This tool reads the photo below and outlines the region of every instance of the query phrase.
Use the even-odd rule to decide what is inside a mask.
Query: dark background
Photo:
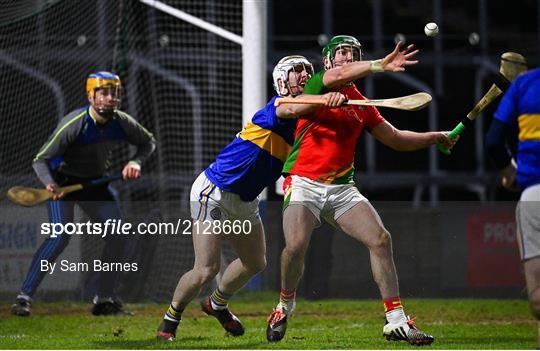
[[[32,159],[62,116],[86,103],[84,83],[89,72],[112,69],[120,75],[125,89],[122,109],[130,113],[157,137],[159,147],[144,166],[141,181],[116,185],[127,217],[133,221],[171,221],[189,216],[189,190],[194,179],[242,127],[242,59],[249,59],[239,46],[134,0],[71,0],[33,1],[0,1],[0,192],[14,185],[40,186],[31,168]],[[273,95],[271,71],[281,56],[302,53],[321,69],[322,35],[350,34],[360,39],[366,59],[379,59],[394,49],[397,32],[419,48],[419,63],[402,74],[378,74],[357,83],[361,91],[370,98],[396,97],[426,89],[434,98],[430,108],[413,113],[381,109],[382,114],[398,128],[419,131],[452,129],[470,110],[491,85],[502,52],[515,51],[524,54],[533,68],[540,62],[540,0],[504,1],[367,1],[331,0],[299,1],[268,0],[267,79],[268,98]],[[518,199],[501,188],[497,174],[483,153],[482,139],[496,107],[494,102],[462,137],[449,158],[432,149],[400,154],[362,135],[356,153],[357,186],[374,203],[394,238],[394,250],[403,288],[411,296],[476,296],[519,297],[520,287],[473,289],[467,285],[467,259],[476,253],[467,251],[467,221],[493,201]],[[302,291],[305,296],[377,296],[365,252],[359,244],[327,227],[315,234]],[[127,276],[124,296],[133,299],[169,299],[178,277],[192,266],[193,258],[190,238],[159,237],[130,242],[130,254],[141,263],[142,270],[135,276]],[[167,4],[241,35],[242,31],[242,0],[166,0]],[[254,288],[275,288],[279,282],[278,259],[282,244],[280,198],[270,189],[266,215],[269,265],[261,280],[253,282]],[[133,150],[123,144],[113,154],[112,169],[120,168]],[[82,258],[91,259],[99,255],[101,246],[88,239],[82,245]],[[436,21],[441,31],[437,38],[427,38],[422,31],[425,23]],[[473,45],[468,40],[472,32],[478,33],[480,41]],[[413,88],[395,77],[404,77],[418,84]],[[23,222],[27,213],[22,208],[14,210]],[[3,207],[0,213],[6,222],[13,219]],[[513,212],[513,203],[506,203],[505,214]],[[469,200],[466,210],[458,206]]]

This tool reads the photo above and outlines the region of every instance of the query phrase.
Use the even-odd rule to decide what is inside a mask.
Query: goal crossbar
[[[226,30],[213,24],[196,17],[156,0],[138,0],[147,5],[155,8],[173,16],[181,20],[185,21],[203,29],[213,33],[217,35],[240,45],[243,45],[244,41],[242,37],[236,34]]]

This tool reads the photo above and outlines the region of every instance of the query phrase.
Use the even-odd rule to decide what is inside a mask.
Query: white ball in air
[[[425,34],[430,37],[434,37],[439,33],[439,29],[437,24],[433,22],[432,22],[425,24],[424,30]]]

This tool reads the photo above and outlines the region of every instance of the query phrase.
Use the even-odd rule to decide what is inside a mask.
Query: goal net
[[[189,191],[194,179],[242,127],[242,49],[240,45],[137,0],[106,1],[66,0],[7,1],[0,14],[0,85],[2,126],[0,130],[0,190],[3,194],[10,186],[19,185],[41,187],[31,167],[33,158],[63,116],[73,110],[86,104],[85,81],[89,73],[102,70],[113,71],[120,75],[125,91],[121,108],[132,115],[157,138],[157,150],[143,166],[143,177],[136,182],[115,184],[126,218],[133,221],[171,221],[181,218],[189,219]],[[180,275],[192,266],[193,252],[190,236],[136,237],[129,242],[125,261],[138,260],[141,270],[128,274],[126,287],[133,297],[169,299]],[[168,0],[166,4],[237,35],[242,35],[242,0]],[[94,239],[83,237],[81,253],[84,260],[99,256],[102,244]],[[120,170],[133,151],[127,144],[113,151],[112,169]],[[17,285],[24,277],[24,269],[8,275],[12,286]],[[26,268],[38,243],[33,241],[25,249]],[[0,218],[13,211],[12,205],[3,200]],[[0,254],[17,248],[16,244],[0,248]],[[24,208],[16,208],[21,219],[28,213]],[[230,262],[233,256],[227,248],[224,254]],[[83,275],[80,282],[92,281],[92,277]]]

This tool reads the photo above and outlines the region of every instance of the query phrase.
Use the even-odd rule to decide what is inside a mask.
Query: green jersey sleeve
[[[304,88],[304,94],[323,94],[329,91],[327,89],[324,85],[323,82],[323,77],[325,73],[325,70],[322,70],[316,73],[309,79]]]

